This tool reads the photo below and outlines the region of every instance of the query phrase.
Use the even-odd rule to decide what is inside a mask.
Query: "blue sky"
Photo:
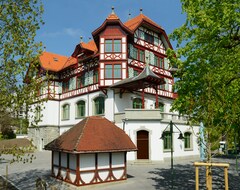
[[[92,37],[91,33],[102,24],[111,12],[111,7],[114,6],[116,13],[123,23],[128,20],[129,12],[132,18],[140,14],[140,8],[143,8],[143,13],[165,29],[168,35],[176,28],[182,25],[185,20],[185,15],[182,14],[180,0],[42,0],[44,7],[43,19],[45,23],[37,33],[36,41],[42,41],[46,49],[46,51],[63,55],[70,56],[73,52],[76,46],[80,41],[80,36],[83,36],[83,41],[85,42],[89,41],[89,37]],[[172,42],[174,48],[176,43]]]

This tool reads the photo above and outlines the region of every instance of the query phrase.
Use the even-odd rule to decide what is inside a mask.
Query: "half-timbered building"
[[[33,127],[29,127],[29,136],[40,150],[48,143],[88,116],[102,116],[113,122],[124,131],[128,135],[138,148],[137,152],[128,153],[127,158],[129,160],[146,159],[152,161],[163,160],[171,156],[171,144],[173,144],[173,153],[174,157],[198,156],[199,152],[197,141],[198,126],[187,126],[187,117],[181,116],[175,112],[171,112],[171,105],[177,95],[173,90],[174,79],[170,71],[171,68],[166,54],[166,50],[172,47],[165,30],[160,26],[142,13],[135,17],[123,23],[113,10],[100,27],[92,32],[92,40],[77,44],[71,56],[67,57],[48,52],[44,52],[40,57],[41,70],[50,72],[54,77],[51,81],[39,90],[39,95],[43,98],[49,99],[35,115],[40,120],[37,128]],[[170,120],[178,127],[173,127],[173,132],[171,135],[169,126]],[[184,136],[184,140],[179,140],[178,138],[180,131]],[[160,139],[164,132],[164,140]]]

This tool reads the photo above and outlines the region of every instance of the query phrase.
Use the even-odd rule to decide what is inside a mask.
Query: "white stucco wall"
[[[125,126],[125,132],[127,133],[137,147],[137,131],[144,130],[149,132],[149,160],[156,161],[165,160],[163,159],[170,157],[172,152],[168,151],[164,151],[163,148],[163,140],[159,138],[161,138],[162,133],[169,123],[163,123],[159,121],[126,121]],[[187,131],[190,131],[192,134],[192,140],[193,148],[188,150],[184,150],[184,141],[178,139],[180,133],[179,132],[174,126],[173,129],[173,156],[176,157],[191,156],[195,156],[199,155],[199,151],[197,143],[197,136],[193,135],[198,133],[198,127],[193,127],[194,133],[190,130],[189,129],[189,126],[181,124],[176,124],[178,127],[182,132],[183,133]],[[129,152],[127,155],[127,160],[136,160],[137,158],[137,152]]]

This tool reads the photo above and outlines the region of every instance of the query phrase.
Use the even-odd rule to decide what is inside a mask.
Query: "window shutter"
[[[72,80],[72,90],[75,89],[76,89],[76,77],[73,77]]]
[[[169,60],[166,58],[164,58],[164,69],[167,70],[169,69]]]
[[[159,41],[158,37],[154,37],[154,45],[157,46],[158,46],[159,42]]]
[[[62,83],[60,81],[58,84],[58,93],[61,94],[62,92]]]
[[[129,67],[128,70],[129,74],[128,72],[129,79],[130,78],[134,76],[134,72],[133,68]]]
[[[93,84],[93,71],[90,71],[89,74],[89,84]]]
[[[133,45],[131,43],[129,46],[129,54],[130,56],[128,57],[133,58],[134,57],[133,54]]]
[[[154,65],[154,56],[155,56],[153,52],[149,52],[149,63],[153,65]]]
[[[169,80],[167,79],[165,79],[166,83],[165,86],[165,90],[167,90],[168,92],[169,88]]]
[[[145,60],[146,64],[149,64],[150,60],[150,56],[149,58],[150,54],[149,56],[149,51],[147,50],[145,50]]]
[[[89,84],[89,73],[87,71],[84,76],[85,76],[84,79],[84,84],[85,86]]]
[[[144,34],[144,32],[142,31],[140,31],[140,38],[144,40],[145,39]]]

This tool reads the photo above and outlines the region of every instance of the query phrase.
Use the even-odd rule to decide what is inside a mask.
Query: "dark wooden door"
[[[137,149],[138,147],[137,155],[137,159],[149,159],[149,132],[147,131],[142,130],[137,132]]]

